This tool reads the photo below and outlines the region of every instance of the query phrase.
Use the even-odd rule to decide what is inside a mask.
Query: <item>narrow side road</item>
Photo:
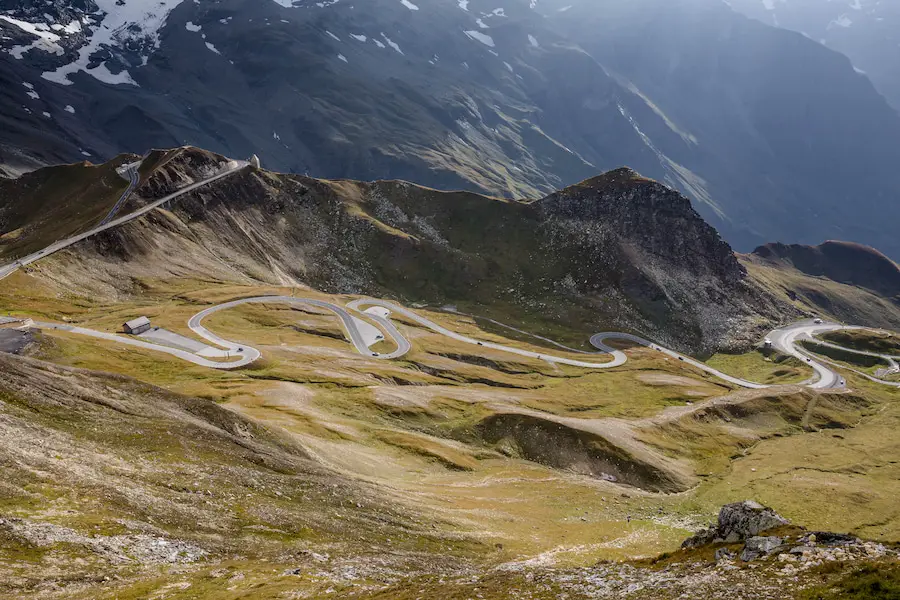
[[[220,179],[231,176],[247,166],[246,161],[231,161],[222,172],[210,177],[187,186],[134,212],[109,221],[81,234],[56,242],[35,253],[19,259],[9,264],[0,266],[0,281],[20,268],[35,262],[97,234],[137,219],[180,196]]]

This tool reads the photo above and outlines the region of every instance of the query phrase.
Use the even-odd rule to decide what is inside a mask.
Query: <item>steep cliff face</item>
[[[768,313],[760,294],[746,283],[746,272],[737,260],[730,246],[695,212],[686,198],[668,187],[642,177],[630,169],[619,169],[556,193],[534,204],[540,216],[543,249],[566,274],[578,292],[592,299],[608,297],[611,290],[622,295],[645,321],[642,327],[661,336],[665,330],[680,330],[699,339],[727,339],[733,329],[732,317],[743,317],[757,312]]]

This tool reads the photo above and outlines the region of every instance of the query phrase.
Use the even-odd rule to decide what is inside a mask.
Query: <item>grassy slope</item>
[[[742,378],[749,381],[774,385],[779,385],[800,383],[810,378],[813,373],[812,369],[792,357],[780,357],[770,358],[759,352],[750,352],[742,355],[724,354],[718,354],[705,361],[708,365],[730,375]]]
[[[880,296],[866,289],[834,282],[823,277],[813,277],[791,268],[776,268],[770,264],[750,255],[740,255],[740,259],[747,269],[752,279],[776,297],[787,301],[808,314],[817,314],[850,324],[873,326],[897,330],[900,329],[900,306],[897,301]]]
[[[249,306],[213,315],[206,324],[214,331],[261,347],[266,360],[253,368],[224,374],[191,367],[151,352],[138,352],[62,334],[46,337],[39,356],[60,363],[136,376],[178,392],[206,398],[288,437],[316,456],[321,467],[349,481],[362,480],[397,498],[387,501],[369,495],[373,511],[412,502],[427,530],[469,541],[450,544],[461,560],[499,562],[524,559],[550,552],[558,565],[586,565],[598,559],[650,555],[673,548],[723,502],[754,496],[811,526],[838,528],[830,505],[804,503],[780,478],[799,466],[820,438],[833,443],[830,433],[805,433],[803,429],[851,425],[870,409],[841,399],[818,400],[811,410],[812,393],[797,398],[770,392],[770,401],[746,405],[724,421],[706,418],[646,439],[676,460],[688,460],[703,477],[700,489],[678,496],[653,496],[519,459],[508,453],[509,442],[493,444],[448,439],[457,430],[474,426],[497,412],[535,411],[570,427],[580,424],[618,443],[629,443],[628,422],[639,426],[673,410],[699,410],[706,399],[729,392],[726,386],[644,349],[628,349],[632,361],[614,371],[592,374],[450,342],[407,324],[401,325],[413,341],[415,351],[403,360],[388,363],[361,358],[338,336],[334,317],[279,306]],[[113,299],[59,296],[54,285],[19,272],[0,291],[0,308],[34,306],[35,313],[113,332],[128,315],[150,313],[156,323],[186,335],[186,319],[205,305],[238,297],[290,290],[189,280],[143,281],[141,296]],[[844,481],[843,468],[827,463],[815,485],[839,482],[843,510],[852,516],[855,529],[877,537],[892,537],[896,522],[884,500],[891,490],[889,465],[869,456],[872,466]],[[237,589],[263,597],[291,589],[316,590],[315,583],[272,576],[306,563],[273,557],[268,564],[246,554],[242,560],[191,567],[181,580],[191,583],[192,592],[222,598],[236,572],[244,576]],[[887,408],[840,434],[860,441],[827,455],[831,461],[854,455],[856,444],[877,456],[890,456],[889,437],[878,431],[892,426],[893,399],[874,387],[864,393]],[[324,527],[334,532],[336,547],[285,528],[252,546],[273,551],[300,543],[331,555],[327,565],[310,564],[333,574],[340,561],[353,561],[355,543],[344,540],[349,531],[339,521]],[[76,495],[68,502],[75,511],[67,525],[97,522],[106,529],[128,512],[115,503],[92,505]],[[527,343],[481,330],[473,319],[442,313],[428,315],[459,332],[527,347]],[[140,575],[141,582],[115,593],[119,598],[140,597],[178,581],[167,575],[154,580],[151,570]],[[212,485],[231,468],[218,445],[203,455]],[[117,433],[107,443],[129,464],[150,439],[130,436],[124,450]],[[43,490],[34,497],[12,497],[9,511],[41,519],[28,502],[41,501]],[[397,558],[407,574],[434,560],[426,545],[424,554]],[[769,364],[750,357],[734,359],[764,378]],[[279,519],[308,506],[293,498],[278,504]],[[402,528],[392,518],[381,535],[403,540]],[[54,475],[46,492],[54,498],[67,479]],[[516,589],[516,579],[499,578],[495,590]],[[18,563],[16,573],[28,580],[34,563]],[[189,537],[202,533],[181,522],[178,535]],[[154,407],[153,396],[141,391],[134,400]],[[176,434],[169,444],[192,434],[156,423]],[[121,426],[88,416],[112,432]],[[322,508],[325,520],[343,511]],[[190,472],[193,467],[186,462],[176,472]],[[209,509],[235,511],[226,503]],[[334,588],[348,595],[356,586]],[[86,429],[77,419],[67,427]],[[881,530],[865,523],[885,521]],[[242,483],[228,482],[223,489],[231,490]],[[341,303],[350,299],[320,296]],[[271,501],[251,496],[254,503]]]
[[[115,160],[99,166],[82,163],[45,168],[13,180],[0,179],[0,259],[7,260],[30,254],[60,239],[73,235],[98,223],[110,210],[129,184],[115,172],[115,168],[130,157],[122,156]]]
[[[847,348],[888,355],[900,356],[900,335],[895,333],[882,331],[878,332],[866,330],[848,330],[844,331],[830,332],[819,336],[824,340]]]

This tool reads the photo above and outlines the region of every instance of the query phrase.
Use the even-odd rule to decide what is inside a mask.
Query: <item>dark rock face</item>
[[[743,250],[775,238],[810,243],[833,237],[871,243],[894,257],[900,250],[890,223],[899,220],[900,177],[894,167],[900,146],[900,118],[843,57],[795,34],[755,23],[714,2],[659,0],[543,0],[536,2],[435,0],[414,10],[395,0],[370,0],[365,3],[288,1],[53,0],[47,3],[9,2],[4,16],[48,27],[44,13],[53,19],[53,45],[31,46],[37,38],[12,22],[0,19],[0,161],[9,170],[33,168],[36,163],[70,162],[189,143],[239,158],[258,153],[269,168],[326,178],[403,179],[442,189],[462,189],[515,198],[536,198],[624,163],[680,191],[734,245]]]
[[[783,545],[784,539],[776,536],[755,536],[748,539],[740,555],[740,560],[747,562],[752,561],[762,556],[766,556],[771,554]]]
[[[761,533],[788,524],[788,520],[780,516],[773,510],[751,500],[747,500],[742,502],[724,505],[720,511],[717,523],[691,537],[683,542],[682,548],[692,548],[719,542],[732,543],[757,538],[751,546],[751,553],[767,552],[761,548],[768,548],[778,538],[776,546],[780,545],[780,538],[756,537]]]
[[[756,249],[753,254],[772,262],[780,263],[794,268],[809,275],[826,277],[835,281],[867,288],[888,297],[897,297],[900,301],[900,267],[893,261],[877,250],[863,245],[837,241],[828,241],[818,246],[790,245],[778,243],[767,244]]]
[[[556,229],[568,236],[572,244],[594,249],[588,252],[590,261],[602,260],[601,252],[610,248],[601,248],[604,237],[615,237],[655,258],[675,262],[698,275],[712,275],[729,284],[738,284],[746,274],[744,267],[738,262],[730,246],[720,238],[718,232],[699,216],[687,198],[670,188],[645,178],[628,168],[621,168],[551,195],[535,204],[545,221],[547,230]]]
[[[643,177],[629,169],[619,169],[555,193],[533,204],[540,217],[541,248],[559,261],[564,275],[580,293],[600,296],[611,287],[622,290],[647,320],[647,332],[656,329],[654,323],[668,322],[669,328],[697,332],[698,337],[722,338],[725,332],[714,333],[729,313],[736,314],[752,306],[762,311],[765,303],[747,283],[745,269],[737,260],[730,246],[720,238],[719,234],[694,211],[688,199],[670,188]],[[690,305],[697,307],[697,312],[687,321],[676,307]]]

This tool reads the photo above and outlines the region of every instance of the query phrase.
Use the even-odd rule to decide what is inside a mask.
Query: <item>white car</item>
[[[823,320],[821,318],[817,318],[815,319],[814,320],[814,324],[820,325],[823,324]]]

